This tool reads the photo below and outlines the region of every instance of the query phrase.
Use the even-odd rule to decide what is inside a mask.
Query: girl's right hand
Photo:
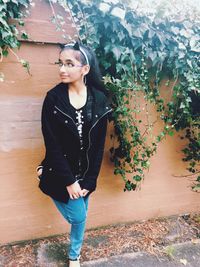
[[[80,186],[78,182],[76,180],[76,182],[66,187],[68,192],[71,199],[78,199],[78,198],[83,196],[82,193],[81,187]]]

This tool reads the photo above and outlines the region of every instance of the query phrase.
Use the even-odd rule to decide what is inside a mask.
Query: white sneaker
[[[80,258],[77,258],[77,260],[69,260],[69,267],[80,267]]]

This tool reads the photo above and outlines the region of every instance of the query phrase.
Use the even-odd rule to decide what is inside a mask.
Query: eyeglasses
[[[63,68],[71,69],[75,67],[81,67],[84,65],[76,65],[70,62],[62,63],[64,62],[59,61],[54,63],[57,64],[59,67],[60,69],[63,65],[65,67]]]

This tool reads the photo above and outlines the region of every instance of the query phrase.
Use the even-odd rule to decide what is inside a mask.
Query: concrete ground
[[[189,242],[182,244],[177,244],[170,247],[173,252],[169,253],[173,255],[159,257],[155,256],[145,253],[133,253],[115,256],[109,258],[101,259],[94,261],[86,262],[82,264],[82,267],[180,267],[186,266],[191,267],[200,267],[200,243],[196,244]]]
[[[125,225],[112,226],[104,228],[96,229],[87,232],[82,251],[81,267],[184,267],[200,267],[200,233],[199,228],[200,218],[198,214],[195,221],[191,216],[178,217],[166,218],[163,220],[159,219],[154,221],[146,221],[139,223],[134,223],[129,225]],[[10,244],[0,247],[0,267],[68,267],[67,258],[67,252],[69,245],[69,240],[67,234],[38,240],[27,241],[17,244]],[[90,260],[95,258],[99,260]],[[155,253],[148,253],[150,251]]]
[[[103,258],[93,261],[83,262],[81,266],[84,267],[181,267],[185,266],[190,267],[200,267],[200,242],[196,243],[190,242],[186,242],[188,243],[175,244],[168,247],[163,248],[163,251],[166,251],[165,255],[160,256],[156,256],[146,253],[142,252],[130,253],[119,255],[108,258]],[[51,255],[49,249],[48,244],[40,251],[38,251],[38,267],[67,267],[67,263],[59,262],[59,256],[53,250]]]

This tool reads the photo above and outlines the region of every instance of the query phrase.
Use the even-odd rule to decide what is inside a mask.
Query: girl
[[[69,267],[80,267],[80,253],[83,241],[88,205],[89,195],[95,190],[98,176],[102,160],[106,133],[108,115],[111,111],[105,94],[105,90],[102,82],[98,65],[95,55],[89,48],[77,42],[74,44],[68,44],[63,47],[59,55],[58,65],[60,70],[60,74],[61,82],[48,92],[44,100],[42,111],[42,129],[46,150],[45,158],[37,169],[38,175],[40,179],[39,187],[43,192],[51,197],[58,209],[64,217],[71,225],[69,256]]]

